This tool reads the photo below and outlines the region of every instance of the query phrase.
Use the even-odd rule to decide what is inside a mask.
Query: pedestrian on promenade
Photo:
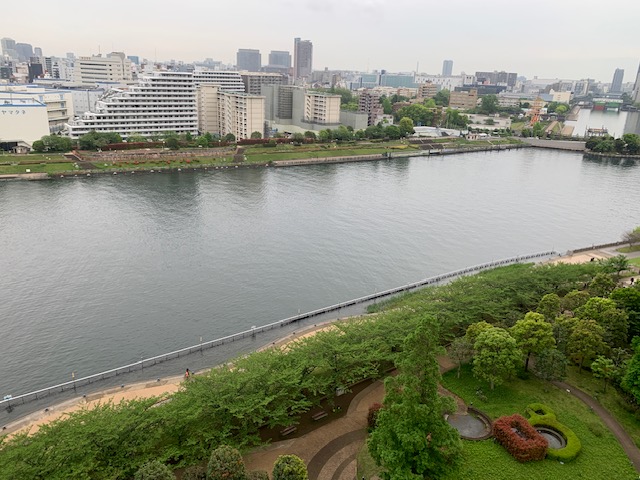
[[[189,380],[190,376],[190,372],[188,368],[187,368],[184,376],[186,380]]]

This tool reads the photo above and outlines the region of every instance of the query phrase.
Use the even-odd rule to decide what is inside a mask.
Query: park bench
[[[328,414],[326,411],[322,410],[312,415],[312,419],[315,421],[321,420],[322,419],[328,416]]]
[[[297,427],[294,425],[290,425],[280,431],[280,435],[284,437],[293,433],[297,430]]]

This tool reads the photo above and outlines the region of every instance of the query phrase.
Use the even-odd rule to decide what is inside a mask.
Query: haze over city
[[[591,78],[609,82],[615,69],[622,68],[626,73],[625,81],[632,81],[640,59],[640,37],[637,33],[637,20],[640,16],[640,3],[635,0],[615,0],[605,3],[590,0],[558,2],[543,0],[529,4],[518,4],[505,0],[470,2],[459,0],[438,3],[409,0],[401,4],[385,0],[325,0],[321,2],[288,0],[228,2],[207,2],[189,0],[178,5],[163,1],[152,5],[120,2],[90,6],[78,0],[70,0],[59,8],[65,12],[56,23],[51,21],[50,2],[36,0],[29,3],[28,22],[23,4],[14,1],[3,7],[3,17],[26,20],[6,22],[0,35],[41,47],[46,55],[64,56],[67,51],[80,56],[115,51],[159,61],[174,59],[189,62],[211,58],[233,65],[239,48],[260,49],[264,55],[271,50],[292,50],[293,37],[309,38],[314,44],[313,69],[344,69],[366,71],[385,69],[389,71],[440,73],[443,59],[454,60],[453,74],[483,70],[507,70],[532,78]]]

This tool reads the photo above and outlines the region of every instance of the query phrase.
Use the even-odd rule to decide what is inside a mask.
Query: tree
[[[556,348],[549,348],[539,353],[536,357],[536,361],[534,367],[536,374],[541,378],[547,381],[562,380],[566,377],[567,359],[565,355]]]
[[[149,140],[144,136],[139,134],[132,134],[127,137],[127,142],[130,143],[145,143]]]
[[[485,114],[489,115],[494,114],[498,111],[499,106],[498,99],[496,95],[486,95],[481,97],[481,104],[478,110],[480,114]]]
[[[384,95],[380,97],[380,102],[383,107],[383,113],[387,115],[388,115],[392,114],[393,110],[392,104],[391,101]]]
[[[518,320],[510,330],[511,334],[515,339],[519,348],[526,353],[525,368],[525,372],[528,371],[528,367],[531,354],[537,354],[546,349],[552,348],[555,344],[555,340],[553,336],[553,328],[551,324],[545,321],[544,317],[541,313],[528,312],[525,316],[523,320]]]
[[[233,143],[237,140],[236,139],[235,135],[231,133],[227,133],[224,137],[224,139],[226,142]]]
[[[436,104],[437,105],[445,107],[449,105],[450,94],[449,90],[445,89],[442,89],[435,94],[434,100]]]
[[[623,389],[631,394],[635,399],[636,403],[640,403],[640,337],[636,337],[633,342],[634,353],[628,364],[621,383]]]
[[[579,308],[576,312],[577,318],[594,320],[604,329],[603,340],[611,347],[621,347],[626,345],[628,330],[628,315],[622,310],[618,309],[614,300],[597,297],[594,297],[589,299],[585,305]]]
[[[413,120],[411,118],[407,117],[402,117],[399,122],[399,126],[401,133],[402,136],[405,137],[414,133],[415,133]]]
[[[175,476],[170,468],[157,460],[153,460],[141,466],[136,473],[133,480],[175,480]]]
[[[624,233],[622,238],[625,242],[629,243],[630,248],[631,247],[635,244],[640,243],[640,227],[636,227],[635,229],[628,231]]]
[[[467,341],[471,346],[475,345],[477,339],[480,334],[485,331],[494,328],[492,325],[485,321],[481,321],[479,322],[473,323],[467,327],[465,337]]]
[[[500,384],[507,378],[515,374],[517,364],[519,363],[522,353],[519,349],[515,339],[509,335],[507,331],[501,328],[494,327],[494,328],[486,330],[479,334],[474,345],[475,354],[473,362],[473,366],[474,375],[484,380],[489,382],[492,391],[496,384]]]
[[[451,399],[442,397],[438,394],[439,368],[435,355],[439,351],[437,330],[435,321],[428,317],[423,317],[414,332],[408,335],[396,363],[399,373],[396,377],[389,377],[385,382],[385,392],[384,407],[379,411],[376,428],[368,439],[369,451],[377,465],[384,467],[386,471],[386,478],[397,479],[419,479],[424,478],[437,479],[449,473],[459,458],[462,447],[458,432],[449,425],[444,418],[445,410],[454,408]]]
[[[310,131],[308,130],[304,132],[304,137],[308,139],[311,139],[316,140],[317,136],[313,131]]]
[[[395,140],[399,139],[403,136],[401,130],[398,126],[394,125],[388,125],[384,130],[385,136],[390,139]]]
[[[613,291],[616,286],[616,284],[611,277],[611,275],[606,273],[601,272],[595,275],[595,276],[589,284],[588,288],[589,292],[592,296],[606,297]]]
[[[293,143],[300,144],[304,143],[305,138],[303,134],[301,133],[294,133],[292,136]]]
[[[302,459],[295,455],[280,455],[276,461],[273,468],[272,475],[272,480],[308,480],[308,473],[307,468]]]
[[[620,273],[624,271],[629,269],[630,263],[628,259],[625,255],[620,254],[620,255],[599,260],[599,262],[603,269],[605,273],[615,274],[617,281],[620,277]]]
[[[625,149],[627,153],[634,155],[640,154],[640,135],[634,134],[625,134],[621,137],[625,143]]]
[[[396,112],[396,117],[400,119],[406,117],[411,119],[414,125],[433,125],[435,116],[434,113],[434,109],[426,107],[425,105],[417,104],[413,104],[411,105],[402,107]]]
[[[574,312],[578,308],[585,304],[591,296],[587,291],[572,290],[565,295],[561,300],[561,307],[563,311],[567,311]]]
[[[606,345],[603,340],[604,329],[593,320],[584,320],[578,322],[571,335],[567,346],[568,352],[577,360],[579,367],[580,372],[586,359],[593,358],[593,357],[605,351]]]
[[[544,316],[544,319],[549,322],[552,322],[561,312],[561,302],[559,296],[555,293],[551,293],[543,296],[538,305],[536,311]]]
[[[571,316],[563,314],[557,317],[552,324],[554,337],[557,349],[563,354],[567,355],[567,346],[572,333],[579,320]]]
[[[640,290],[633,288],[617,288],[610,294],[609,298],[613,300],[618,308],[624,310],[628,316],[628,340],[636,336],[640,336]]]
[[[166,139],[164,143],[166,147],[172,150],[178,150],[180,147],[180,142],[178,137],[176,136],[171,136]]]
[[[458,365],[457,372],[457,377],[460,377],[462,363],[471,356],[473,350],[473,346],[466,337],[456,337],[452,342],[449,349],[449,353],[450,357],[454,359]]]
[[[461,114],[458,110],[452,109],[447,109],[444,117],[443,124],[448,128],[457,128],[462,129],[467,128],[470,122],[469,117],[466,115]]]
[[[257,131],[253,131],[255,132],[252,132],[250,138],[253,139],[261,139],[262,137],[262,136],[261,132]]]
[[[245,480],[246,476],[246,471],[244,461],[239,451],[236,449],[226,445],[222,445],[212,451],[208,464],[207,471],[207,480]]]
[[[594,377],[598,378],[602,378],[604,382],[604,391],[606,392],[607,382],[612,379],[615,375],[617,368],[612,360],[603,356],[599,356],[591,363],[591,369]]]

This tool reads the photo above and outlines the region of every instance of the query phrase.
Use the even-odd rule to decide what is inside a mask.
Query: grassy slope
[[[638,476],[616,440],[596,416],[581,402],[565,392],[535,378],[527,380],[514,379],[503,386],[499,386],[493,391],[473,377],[470,366],[463,367],[463,373],[460,379],[456,378],[455,372],[449,372],[443,379],[444,386],[459,395],[468,403],[473,402],[475,406],[486,412],[493,418],[514,413],[523,414],[526,406],[533,402],[545,403],[554,410],[560,422],[572,428],[582,442],[582,451],[575,461],[565,464],[550,460],[524,464],[520,464],[509,455],[504,448],[490,440],[479,442],[464,441],[464,453],[460,470],[451,473],[450,480],[462,478],[466,480],[482,480],[490,478],[494,480],[524,478],[535,480],[543,480],[559,478],[605,480],[637,479]],[[480,400],[476,394],[477,387],[482,388],[487,398],[486,402]]]

